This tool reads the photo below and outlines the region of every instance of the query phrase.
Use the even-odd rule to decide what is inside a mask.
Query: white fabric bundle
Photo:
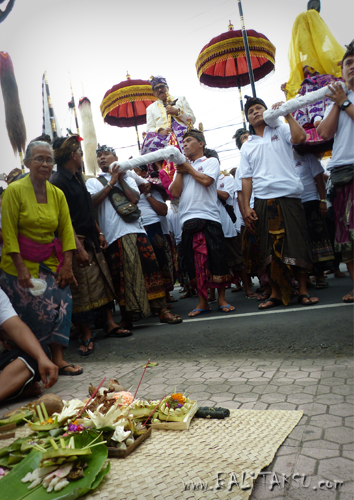
[[[151,153],[148,153],[139,157],[124,161],[113,162],[110,166],[111,171],[117,164],[119,167],[119,171],[126,171],[138,167],[142,165],[153,163],[156,161],[165,160],[177,164],[181,164],[185,162],[186,158],[176,147],[172,146],[168,146],[164,148]]]
[[[331,94],[331,91],[328,86],[322,88],[312,92],[306,94],[302,96],[298,96],[284,103],[277,109],[269,109],[264,112],[263,118],[267,125],[274,128],[279,125],[278,117],[284,116],[297,110],[305,107],[316,102],[324,99],[326,94]],[[342,82],[337,82],[342,85],[343,90],[347,93],[347,89],[346,85]]]

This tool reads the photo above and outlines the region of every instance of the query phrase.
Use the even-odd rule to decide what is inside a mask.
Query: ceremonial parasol
[[[105,94],[100,107],[104,122],[114,126],[123,127],[128,127],[135,126],[139,151],[140,153],[140,143],[138,131],[138,125],[146,124],[146,108],[158,99],[153,94],[151,84],[146,80],[132,80],[127,72],[126,80],[114,86]]]
[[[243,30],[234,30],[230,20],[228,31],[212,39],[208,44],[204,46],[199,55],[196,62],[197,74],[201,84],[209,87],[223,89],[235,87],[239,88],[241,108],[243,116],[244,126],[245,122],[243,110],[241,87],[251,84],[255,96],[254,84],[248,70],[247,57],[247,48],[244,42]],[[258,81],[273,71],[275,62],[275,47],[266,36],[253,30],[246,30],[249,49],[250,61],[253,71],[254,81]]]

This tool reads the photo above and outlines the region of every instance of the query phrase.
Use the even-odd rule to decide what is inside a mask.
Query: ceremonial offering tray
[[[177,421],[171,421],[167,420],[158,422],[151,423],[150,427],[154,429],[171,430],[188,430],[192,419],[198,410],[198,405],[196,401],[191,401],[191,407],[185,415],[183,420]]]
[[[149,428],[142,434],[129,446],[124,450],[118,449],[114,447],[107,447],[108,451],[108,457],[111,458],[119,458],[123,459],[127,457],[129,455],[142,443],[149,437],[151,436],[151,432],[152,432],[151,428]]]

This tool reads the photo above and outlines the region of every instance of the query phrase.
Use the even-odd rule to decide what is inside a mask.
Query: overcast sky
[[[90,98],[98,142],[116,147],[120,159],[138,155],[134,128],[116,128],[103,123],[99,107],[105,92],[125,78],[127,70],[133,79],[147,79],[154,74],[166,76],[172,95],[185,95],[199,121],[203,122],[208,146],[219,149],[222,169],[229,169],[238,165],[239,157],[231,137],[242,122],[237,89],[229,91],[215,91],[200,87],[194,64],[201,49],[214,37],[226,31],[230,20],[236,29],[241,29],[237,0],[181,0],[177,2],[151,2],[139,0],[17,0],[11,13],[0,26],[0,50],[8,52],[13,61],[26,128],[28,141],[42,133],[42,73],[47,71],[51,95],[55,112],[64,131],[68,127],[75,131],[74,120],[66,105],[71,98],[68,69],[71,77],[76,104],[83,95]],[[257,95],[265,100],[268,105],[284,98],[279,86],[290,76],[287,56],[293,22],[298,14],[306,10],[307,0],[242,0],[246,28],[263,33],[276,47],[275,73],[256,83]],[[341,45],[348,44],[353,37],[352,4],[349,0],[322,0],[321,16]],[[14,155],[6,131],[2,96],[0,98],[0,148],[1,156],[0,173],[7,173],[20,163]],[[250,95],[251,89],[245,87],[242,92]],[[140,135],[146,126],[139,126]]]

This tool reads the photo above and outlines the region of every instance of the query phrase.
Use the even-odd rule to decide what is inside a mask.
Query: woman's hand
[[[70,284],[72,280],[77,287],[78,284],[73,273],[71,264],[67,263],[64,263],[58,274],[57,282],[60,287],[63,288]]]
[[[89,256],[85,249],[82,247],[79,252],[75,253],[75,255],[76,261],[78,266],[83,268],[88,266],[90,265]]]
[[[322,217],[325,217],[328,213],[328,211],[326,202],[322,202],[322,200],[319,205],[319,210]]]
[[[18,282],[21,287],[26,288],[33,288],[34,286],[32,283],[31,279],[31,275],[29,271],[25,265],[23,264],[17,271]]]
[[[105,237],[104,234],[100,234],[99,237],[100,248],[103,250],[107,250],[106,249],[108,245],[108,242],[107,242]]]

